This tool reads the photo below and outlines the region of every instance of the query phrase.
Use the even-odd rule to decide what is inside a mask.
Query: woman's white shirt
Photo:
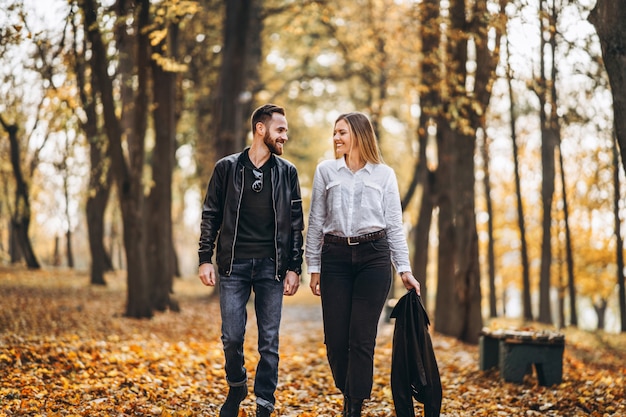
[[[401,205],[396,175],[392,168],[384,164],[374,164],[368,163],[361,169],[353,173],[348,167],[343,157],[333,160],[327,160],[318,164],[314,177],[310,211],[306,237],[305,256],[308,273],[320,273],[321,253],[324,235],[329,234],[345,237],[353,237],[381,230],[386,231],[390,249],[392,263],[398,272],[411,271],[409,260],[409,253],[403,226]]]

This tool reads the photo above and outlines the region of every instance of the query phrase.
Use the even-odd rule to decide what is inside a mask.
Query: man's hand
[[[215,286],[216,280],[215,271],[214,267],[212,263],[204,263],[199,266],[199,277],[202,282],[205,286]]]
[[[296,272],[292,271],[287,271],[284,281],[284,295],[290,296],[294,295],[297,291],[299,287],[300,280],[299,276]]]

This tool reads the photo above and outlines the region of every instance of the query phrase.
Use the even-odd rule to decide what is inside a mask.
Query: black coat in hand
[[[424,405],[424,417],[439,417],[442,400],[442,387],[438,368],[428,328],[430,324],[428,316],[419,296],[413,289],[401,297],[391,313],[391,318],[395,318],[392,354],[391,385],[393,398],[397,417],[415,417],[412,399],[416,400]]]

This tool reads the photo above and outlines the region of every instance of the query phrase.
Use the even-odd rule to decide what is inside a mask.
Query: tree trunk
[[[66,168],[63,170],[64,182],[65,213],[67,223],[66,240],[66,254],[67,264],[68,268],[73,269],[75,265],[74,264],[74,257],[72,247],[72,222],[71,215],[69,209],[69,200],[70,202],[68,179],[68,173]],[[62,165],[66,165],[65,163]]]
[[[555,173],[554,162],[554,147],[552,144],[552,137],[549,131],[542,129],[542,173],[543,173],[541,194],[543,211],[542,216],[542,233],[540,279],[539,297],[540,296],[538,321],[545,323],[552,323],[550,300],[551,280],[550,272],[552,256],[551,239],[551,235],[552,216],[551,212],[554,190],[554,177]]]
[[[552,209],[555,187],[555,150],[557,139],[551,126],[552,120],[546,110],[546,105],[555,106],[555,102],[548,99],[550,91],[548,87],[548,82],[545,72],[546,63],[544,50],[547,44],[545,36],[552,32],[545,29],[544,22],[543,2],[539,2],[540,41],[540,73],[538,77],[538,86],[539,110],[542,142],[541,147],[542,177],[541,195],[542,203],[542,234],[539,300],[539,313],[538,320],[543,323],[552,323],[550,292],[551,288],[551,276],[552,248],[551,243]],[[552,62],[553,68],[556,63]]]
[[[469,343],[477,343],[479,334],[482,327],[480,279],[478,259],[478,243],[474,211],[474,165],[473,161],[475,141],[471,138],[461,136],[450,127],[447,121],[440,121],[438,131],[439,164],[437,172],[439,215],[439,246],[437,300],[435,315],[435,327],[438,332],[454,337]]]
[[[144,160],[144,142],[147,112],[147,72],[149,64],[149,44],[146,31],[149,18],[149,0],[139,1],[136,32],[137,50],[136,69],[137,90],[131,102],[125,102],[123,107],[133,105],[133,130],[127,133],[128,165],[125,159],[122,143],[122,125],[116,114],[116,104],[114,100],[112,81],[108,75],[108,65],[106,49],[99,31],[96,16],[96,6],[93,0],[85,0],[82,4],[85,15],[85,26],[92,45],[93,57],[91,64],[97,80],[97,86],[101,98],[106,131],[110,143],[109,148],[112,169],[116,179],[124,229],[123,233],[127,264],[127,301],[125,315],[129,317],[140,318],[152,316],[144,246],[145,242],[144,227],[144,189],[142,180]]]
[[[243,128],[242,105],[242,95],[245,85],[246,51],[246,44],[250,21],[250,15],[252,8],[253,0],[226,1],[226,14],[224,26],[224,44],[222,50],[222,61],[216,93],[214,98],[213,117],[209,131],[214,139],[215,155],[216,160],[224,156],[241,150],[245,145],[246,132]]]
[[[482,326],[480,273],[478,239],[475,212],[475,150],[476,140],[475,136],[468,136],[458,135],[455,152],[456,160],[453,184],[456,197],[454,208],[456,239],[456,268],[455,286],[461,309],[460,313],[463,320],[463,327],[459,338],[464,341],[472,343],[478,343],[478,339]]]
[[[604,62],[608,75],[612,93],[616,136],[622,156],[626,154],[626,48],[622,47],[626,44],[626,8],[626,2],[622,0],[597,0],[596,5],[589,15],[589,20],[594,26],[599,37]],[[626,170],[626,160],[622,159],[622,164]]]
[[[66,252],[67,264],[68,268],[72,269],[75,267],[74,263],[74,259],[72,247],[72,234],[71,230],[67,230],[66,235]]]
[[[473,132],[482,131],[484,140],[484,153],[485,175],[484,179],[488,217],[488,259],[490,290],[490,313],[492,317],[497,316],[495,280],[495,258],[493,244],[493,213],[490,195],[489,161],[486,110],[490,101],[495,75],[495,71],[500,59],[500,44],[506,25],[506,8],[508,0],[499,0],[500,14],[494,17],[494,22],[485,22],[484,17],[489,15],[486,1],[482,0],[475,2],[472,12],[471,29],[476,47],[476,62],[475,85],[473,91],[477,105],[481,110],[477,111],[475,106],[469,105],[467,111],[470,115]],[[478,291],[473,307],[479,310],[473,314],[480,316],[480,283],[474,283],[474,291]],[[489,24],[491,24],[495,34],[494,43],[495,47],[491,47],[486,34],[490,31]],[[464,157],[472,159],[468,163],[473,170],[473,152]],[[475,265],[475,279],[479,279],[480,270],[479,266]],[[475,216],[473,214],[471,221],[475,231],[476,225]],[[475,261],[478,265],[478,248],[476,247]],[[470,186],[468,177],[460,177],[467,181],[466,187]],[[472,197],[474,197],[474,192],[472,187]],[[474,206],[472,201],[472,211]],[[469,171],[465,173],[470,175]]]
[[[613,201],[614,221],[614,232],[616,240],[616,254],[617,272],[618,298],[620,314],[621,332],[626,332],[626,289],[624,273],[624,266],[623,239],[621,233],[620,204],[621,197],[620,192],[621,187],[620,178],[619,152],[617,148],[616,140],[614,139],[612,144],[613,160],[613,169],[614,197]]]
[[[57,234],[54,239],[54,248],[53,252],[52,265],[55,267],[59,267],[61,264],[60,242],[60,238]]]
[[[0,252],[5,252],[6,248],[5,247],[5,242],[4,242],[2,237],[6,236],[4,225],[5,227],[4,220],[0,221]],[[5,203],[4,201],[0,201],[0,219],[4,219],[5,217],[4,207]]]
[[[561,247],[559,242],[558,268],[558,318],[557,327],[562,328],[566,326],[565,311],[565,292],[566,284],[565,286],[562,270],[562,260]]]
[[[426,152],[428,140],[426,129],[418,129],[419,135],[420,147],[419,160],[415,176],[417,180],[422,186],[421,200],[420,200],[418,221],[413,231],[414,254],[413,255],[412,267],[415,277],[420,281],[421,289],[421,297],[425,304],[428,305],[428,293],[429,289],[426,281],[427,273],[429,245],[429,235],[432,223],[433,211],[435,204],[435,174],[429,170],[427,162]]]
[[[431,172],[427,172],[427,178],[424,182],[419,214],[419,220],[413,232],[413,238],[414,250],[412,267],[415,277],[420,281],[421,297],[427,307],[428,305],[428,295],[429,289],[426,278],[427,274],[429,243],[429,235],[432,222],[432,216],[434,207],[432,190],[434,186],[434,176]]]
[[[87,40],[83,37],[83,45],[79,49],[77,32],[78,30],[72,18],[72,25],[74,32],[74,53],[75,71],[79,95],[86,117],[82,124],[82,128],[89,144],[90,167],[89,190],[87,194],[86,211],[86,216],[91,263],[90,285],[107,285],[104,276],[105,271],[113,269],[111,258],[104,247],[104,218],[112,181],[111,169],[107,169],[107,143],[98,127],[98,118],[96,110],[97,92],[94,88],[87,89],[87,71],[85,59],[85,51],[87,51]],[[96,85],[96,78],[92,75],[92,85]]]
[[[589,20],[594,26],[599,37],[605,66],[607,71],[611,88],[613,101],[615,135],[622,156],[626,154],[626,48],[622,47],[626,44],[626,27],[624,23],[626,19],[626,2],[622,0],[597,0],[596,5],[589,15]],[[624,288],[624,279],[622,275],[619,290],[620,300],[621,330],[626,333],[626,292]],[[622,165],[626,170],[626,160],[622,157]],[[623,260],[621,271],[623,271]]]
[[[138,9],[136,15],[137,22],[135,67],[137,84],[133,100],[134,106],[132,131],[127,140],[128,147],[130,175],[127,184],[131,187],[122,187],[122,210],[124,225],[124,242],[127,254],[128,270],[127,302],[125,315],[132,318],[152,317],[152,306],[150,300],[150,291],[145,250],[146,241],[145,234],[145,203],[143,177],[145,154],[145,135],[147,126],[148,108],[148,82],[150,63],[150,45],[148,29],[150,22],[150,0],[138,0],[137,5]]]
[[[460,312],[464,310],[460,305],[458,298],[459,291],[456,287],[455,277],[456,263],[456,246],[454,216],[455,190],[453,185],[454,177],[454,166],[455,158],[452,157],[456,138],[447,126],[446,121],[438,121],[437,138],[439,164],[437,170],[437,204],[439,208],[438,227],[439,235],[436,306],[435,313],[435,328],[437,332],[450,336],[460,338],[464,326]]]
[[[113,262],[113,267],[116,263],[119,269],[126,269],[126,261],[124,251],[123,244],[118,228],[119,223],[118,220],[121,220],[121,214],[118,219],[117,212],[112,221],[111,220],[109,235],[110,247],[109,245],[108,251],[111,255],[111,258]],[[118,208],[117,204],[115,207]]]
[[[413,268],[417,278],[422,286],[421,292],[423,300],[428,303],[427,295],[429,291],[426,280],[429,246],[429,235],[432,224],[433,210],[438,203],[437,185],[436,162],[428,160],[428,151],[429,137],[428,124],[433,123],[440,110],[441,100],[438,89],[432,87],[438,84],[440,77],[438,69],[440,61],[438,48],[441,32],[438,24],[439,14],[439,3],[433,0],[429,0],[421,3],[418,7],[423,23],[420,28],[420,34],[424,58],[420,60],[421,68],[420,90],[424,92],[420,97],[421,110],[419,123],[417,129],[417,136],[419,143],[419,156],[415,170],[414,178],[403,201],[403,207],[407,206],[411,196],[418,185],[422,185],[422,193],[420,201],[418,221],[414,233],[414,245]],[[436,137],[432,143],[436,143]]]
[[[9,255],[11,264],[17,264],[23,260],[23,256],[21,251],[20,244],[18,241],[17,234],[14,228],[12,215],[9,221]]]
[[[179,306],[169,297],[173,290],[173,280],[174,270],[171,256],[173,249],[172,214],[171,206],[172,200],[172,176],[174,165],[176,126],[176,73],[167,70],[158,64],[157,60],[152,59],[153,87],[153,98],[154,102],[153,115],[155,130],[155,145],[152,157],[152,176],[154,185],[151,189],[146,211],[147,227],[147,233],[151,234],[147,242],[149,251],[148,257],[151,261],[147,264],[149,270],[152,306],[159,311],[164,311],[172,306],[177,311]],[[177,27],[172,24],[167,28],[169,41],[167,46],[162,44],[156,47],[155,52],[163,55],[167,49],[170,59],[176,51],[176,35]]]
[[[488,270],[489,294],[489,305],[490,317],[494,318],[498,316],[497,311],[497,299],[495,277],[495,259],[494,244],[493,221],[493,211],[491,195],[490,177],[489,164],[490,160],[489,147],[489,139],[486,132],[486,126],[482,126],[483,138],[481,150],[482,155],[484,176],[483,181],[485,196],[485,201],[488,220],[487,228],[488,234],[487,250]]]
[[[562,196],[565,234],[565,249],[567,272],[567,283],[569,299],[570,317],[570,326],[578,326],[576,303],[577,296],[576,291],[574,271],[574,261],[572,243],[571,232],[569,222],[569,209],[567,197],[567,191],[565,179],[563,158],[560,145],[558,147],[560,171],[560,177],[562,189]],[[566,325],[562,322],[564,327]],[[561,287],[559,290],[562,291]]]
[[[34,252],[29,236],[29,230],[31,217],[30,202],[30,193],[28,185],[23,177],[22,168],[20,161],[20,153],[18,135],[17,137],[18,127],[14,124],[8,124],[0,115],[0,123],[8,134],[10,143],[10,158],[15,181],[15,195],[14,208],[11,214],[11,232],[12,236],[19,247],[19,251],[14,253],[23,256],[28,268],[35,269],[39,269],[40,265]]]
[[[86,216],[88,232],[88,237],[91,256],[91,266],[90,285],[107,285],[103,274],[114,269],[111,257],[104,244],[105,230],[105,214],[109,199],[113,178],[112,171],[108,166],[108,160],[105,140],[95,124],[95,108],[91,105],[94,114],[88,117],[88,122],[84,129],[88,139],[91,165],[88,196],[86,204]]]
[[[244,89],[242,96],[241,105],[242,129],[244,137],[244,144],[248,127],[247,120],[254,110],[256,105],[253,100],[257,93],[266,88],[260,78],[259,69],[263,67],[263,31],[264,27],[263,12],[263,1],[252,1],[249,16],[249,23],[245,54],[246,70],[243,83]]]
[[[509,113],[513,155],[517,214],[518,226],[520,233],[520,249],[522,272],[522,302],[523,318],[529,321],[533,319],[532,312],[530,284],[530,272],[528,250],[526,235],[523,204],[520,173],[518,149],[516,130],[516,120],[515,101],[512,83],[512,71],[510,67],[509,52],[509,44],[507,39],[507,80],[509,95],[510,106]]]
[[[606,312],[608,305],[607,299],[601,299],[596,302],[594,302],[593,306],[595,311],[597,315],[597,330],[605,330],[605,322]]]
[[[459,302],[459,293],[465,289],[456,287],[456,277],[455,273],[457,269],[456,248],[457,239],[454,219],[456,198],[455,189],[453,182],[456,177],[454,172],[456,159],[454,155],[456,137],[445,114],[439,113],[434,119],[437,126],[437,148],[438,162],[436,174],[437,193],[437,204],[439,208],[438,226],[439,240],[437,267],[437,287],[435,317],[435,328],[438,332],[461,339],[464,327],[464,320],[461,313],[464,309]],[[457,66],[460,58],[452,52],[446,57],[452,64]],[[456,91],[456,85],[446,85],[448,92],[452,90]],[[459,2],[454,2],[458,9]],[[455,7],[451,3],[450,10]],[[435,2],[439,8],[439,2]],[[440,77],[446,77],[442,73]]]
[[[23,257],[28,268],[33,269],[40,269],[40,265],[33,250],[28,232],[30,224],[30,218],[27,219],[25,216],[21,215],[11,220],[13,234],[19,247],[19,252]]]
[[[215,104],[216,90],[218,88],[219,66],[221,59],[221,53],[217,53],[210,47],[214,43],[221,42],[223,27],[217,27],[218,19],[220,26],[224,24],[226,1],[222,0],[202,0],[198,2],[202,9],[192,18],[198,26],[196,33],[219,35],[220,39],[212,40],[208,37],[200,45],[195,37],[185,37],[180,40],[180,55],[193,55],[193,59],[188,63],[185,78],[189,79],[194,87],[194,93],[190,95],[186,94],[186,100],[190,99],[190,103],[185,102],[182,106],[186,109],[192,109],[194,114],[193,127],[198,134],[196,139],[194,156],[196,169],[197,187],[205,191],[212,172],[214,163],[217,159],[215,149],[215,142],[212,135],[213,129],[214,114],[213,105]],[[203,50],[200,54],[195,49],[199,47]]]
[[[104,216],[109,196],[110,187],[97,184],[94,190],[94,180],[99,182],[93,171],[93,157],[92,160],[92,173],[90,179],[90,189],[93,191],[88,198],[86,205],[86,212],[88,231],[88,236],[91,255],[91,274],[90,283],[93,285],[107,285],[104,276],[105,271],[112,269],[112,263],[110,257],[105,248],[104,243]],[[90,151],[95,147],[91,144]]]
[[[504,25],[502,21],[492,22],[484,0],[469,4],[461,0],[449,1],[450,36],[446,37],[446,73],[442,74],[444,108],[446,112],[436,119],[439,153],[439,166],[437,172],[440,234],[438,268],[439,277],[435,325],[438,331],[470,343],[476,343],[482,326],[480,276],[475,212],[474,169],[474,154],[477,128],[484,125],[483,119],[490,100],[495,73],[499,58],[499,43]],[[476,73],[468,73],[468,51],[470,38],[476,48]],[[496,47],[492,48],[488,39],[491,29],[495,30]],[[466,89],[466,81],[470,76],[475,81],[471,92]],[[499,20],[506,19],[504,8],[506,2],[502,0]],[[473,18],[466,22],[468,16]]]

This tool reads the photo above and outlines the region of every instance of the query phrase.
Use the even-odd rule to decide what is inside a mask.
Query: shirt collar
[[[336,159],[337,163],[336,166],[337,170],[346,169],[346,170],[350,171],[349,167],[348,169],[344,156]],[[367,162],[364,168],[368,173],[372,172],[374,168],[374,164]]]

